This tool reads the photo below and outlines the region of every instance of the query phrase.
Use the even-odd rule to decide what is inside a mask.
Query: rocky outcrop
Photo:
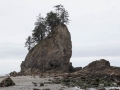
[[[99,59],[101,60],[97,60],[92,62],[88,65],[83,68],[84,70],[93,71],[99,71],[103,70],[107,68],[110,68],[110,64],[109,61],[108,61],[104,59]]]
[[[104,90],[104,87],[115,87],[120,85],[120,67],[116,67],[110,66],[110,62],[104,59],[99,59],[101,60],[97,60],[92,62],[86,66],[82,69],[76,72],[72,73],[64,74],[62,80],[59,80],[60,82],[62,81],[63,84],[69,86],[79,86],[84,89],[87,88],[97,88],[97,90],[101,90],[102,87],[102,90]]]
[[[99,59],[101,60],[97,60],[92,62],[79,71],[77,72],[84,74],[88,74],[101,75],[120,75],[120,71],[119,73],[120,69],[120,67],[118,67],[110,66],[110,62],[104,59]]]
[[[43,72],[48,71],[55,72],[59,71],[57,72],[67,72],[69,71],[69,67],[70,59],[72,54],[72,50],[71,37],[69,32],[66,26],[61,24],[59,25],[53,29],[53,31],[44,39],[40,41],[41,42],[37,44],[27,55],[25,59],[26,60],[22,62],[21,67],[21,72],[28,74],[31,74],[31,72],[35,72],[37,73],[38,71]]]

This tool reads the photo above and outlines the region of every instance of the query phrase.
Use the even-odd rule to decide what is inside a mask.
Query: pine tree
[[[26,40],[25,45],[26,48],[27,46],[29,51],[37,44],[46,37],[47,37],[48,34],[52,31],[54,27],[60,24],[68,24],[69,22],[69,15],[67,11],[65,10],[64,6],[60,4],[60,5],[53,6],[55,7],[56,12],[51,11],[48,13],[47,13],[45,18],[41,17],[41,14],[39,14],[38,18],[37,16],[37,21],[35,23],[35,27],[32,34],[32,38],[30,35]]]
[[[51,11],[52,12],[47,13],[47,15],[45,19],[46,19],[46,21],[47,25],[51,27],[51,30],[54,30],[52,29],[60,23],[58,22],[59,20],[56,13],[55,13]]]
[[[65,10],[64,6],[60,4],[60,5],[53,6],[56,8],[56,12],[59,23],[60,25],[60,23],[64,24],[67,23],[65,24],[69,23],[69,18],[68,20],[69,15],[67,11]]]
[[[46,28],[46,24],[45,21],[43,17],[40,16],[42,15],[39,15],[36,23],[34,24],[36,25],[34,30],[33,31],[32,35],[34,40],[35,40],[37,44],[38,42],[39,44],[40,40],[44,39],[46,35],[46,30],[47,32]]]
[[[29,52],[34,46],[34,41],[31,36],[28,36],[27,40],[26,38],[25,47],[29,48],[28,49]]]
[[[69,17],[68,19],[69,15],[68,12],[63,8],[62,10],[61,8],[61,13],[60,17],[61,23],[66,24],[64,23],[68,24],[69,22]]]

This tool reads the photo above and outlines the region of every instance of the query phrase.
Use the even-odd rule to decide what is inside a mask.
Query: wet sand
[[[39,89],[43,90],[41,89],[45,89],[49,88],[51,90],[59,90],[59,89],[63,90],[61,89],[66,90],[76,90],[74,88],[70,88],[62,85],[60,84],[44,84],[44,86],[40,86],[40,83],[49,82],[50,82],[49,79],[53,80],[51,79],[54,79],[52,77],[48,78],[40,78],[37,76],[35,76],[35,78],[31,76],[20,76],[18,77],[12,77],[10,78],[14,81],[12,82],[15,82],[16,85],[7,87],[0,87],[0,90],[33,90],[35,88]],[[1,79],[0,77],[0,83],[4,78],[6,77],[2,77]],[[33,82],[36,83],[37,86],[34,85]]]
[[[34,76],[18,76],[16,77],[11,77],[11,78],[16,85],[7,87],[0,87],[0,90],[32,90],[36,88],[36,89],[40,89],[41,90],[49,88],[51,90],[85,90],[83,89],[79,89],[76,87],[70,87],[64,86],[60,84],[44,84],[44,86],[40,86],[40,83],[51,82],[49,81],[50,79],[53,80],[53,77],[45,78],[39,78],[38,76],[32,77]],[[120,87],[109,87],[107,88],[106,89],[106,90],[113,89],[115,88],[120,90]],[[85,89],[88,90],[98,90],[94,88],[87,88],[89,89]],[[5,78],[7,77],[0,77],[0,82]],[[36,83],[37,86],[34,85],[33,82]]]

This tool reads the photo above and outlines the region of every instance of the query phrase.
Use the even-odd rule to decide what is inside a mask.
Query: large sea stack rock
[[[30,74],[32,72],[36,72],[40,71],[41,72],[49,71],[58,72],[56,71],[63,72],[68,72],[69,70],[70,60],[72,53],[72,51],[71,36],[66,26],[61,24],[57,26],[56,26],[50,34],[44,39],[40,41],[41,42],[37,44],[27,55],[25,59],[26,60],[22,62],[21,67],[21,72],[28,74]]]

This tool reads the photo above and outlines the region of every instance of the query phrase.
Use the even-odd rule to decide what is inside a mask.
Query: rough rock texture
[[[9,75],[15,77],[19,74],[15,71],[12,72],[11,71]]]
[[[97,60],[92,62],[79,71],[79,73],[88,74],[90,74],[101,75],[99,74],[104,75],[120,75],[120,71],[119,73],[120,69],[120,67],[118,67],[110,66],[110,62],[104,59],[99,59],[101,60]]]
[[[69,72],[72,73],[78,71],[82,69],[82,67],[73,67],[71,62],[70,61],[69,68]]]
[[[8,78],[5,78],[2,82],[1,80],[0,87],[4,87],[11,86],[15,85],[15,84],[9,76]]]
[[[27,55],[25,59],[26,60],[22,62],[21,67],[21,72],[28,74],[30,74],[32,72],[36,72],[41,71],[39,72],[49,71],[54,72],[58,71],[63,72],[67,72],[69,71],[69,67],[70,59],[72,54],[72,50],[71,37],[69,32],[66,26],[61,24],[59,25],[53,29],[53,30],[44,40],[40,41],[40,43],[35,46]]]
[[[104,87],[118,87],[120,84],[120,67],[116,67],[110,66],[110,65],[109,61],[108,61],[104,59],[100,59],[102,60],[97,60],[92,62],[79,71],[72,73],[64,74],[62,80],[58,80],[61,81],[62,81],[63,84],[69,86],[79,86],[83,89],[90,88],[96,88],[98,90],[105,90]]]
[[[102,60],[97,60],[90,63],[90,64],[83,68],[84,70],[95,71],[99,71],[103,70],[107,68],[110,68],[110,64],[109,61],[104,60],[106,59],[100,59]]]

